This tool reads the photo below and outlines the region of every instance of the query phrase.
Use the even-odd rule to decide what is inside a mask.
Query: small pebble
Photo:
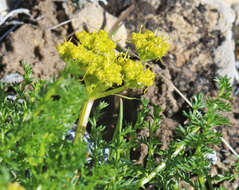
[[[17,99],[17,95],[8,95],[7,98],[9,100],[15,101]],[[24,101],[23,99],[18,99],[18,102],[22,104]]]
[[[75,130],[73,129],[69,129],[66,134],[65,139],[73,141],[75,136]]]
[[[24,80],[23,76],[19,75],[21,74],[15,73],[10,73],[8,74],[1,79],[0,82],[3,83],[19,83],[23,81]]]
[[[217,155],[216,151],[211,152],[213,153],[208,153],[204,156],[208,159],[209,159],[212,164],[215,165],[217,161]]]
[[[226,159],[222,161],[225,165],[228,165],[232,162],[230,160]]]

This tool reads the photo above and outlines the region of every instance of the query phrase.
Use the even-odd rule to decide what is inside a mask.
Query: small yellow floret
[[[135,80],[137,76],[138,75],[144,70],[144,66],[139,62],[133,61],[129,59],[128,59],[123,66],[123,70],[125,74],[125,79],[128,80]]]
[[[153,84],[155,76],[154,73],[144,67],[141,62],[137,61],[134,61],[128,58],[123,57],[119,57],[118,60],[121,65],[122,65],[124,77],[124,81],[130,85],[128,86],[132,86],[136,87],[139,86],[139,87],[146,86],[150,86]],[[135,86],[135,82],[138,85],[136,86]]]
[[[148,86],[148,87],[153,85],[154,80],[155,78],[155,74],[148,69],[145,71],[140,73],[136,80],[138,84],[138,85],[143,86]]]
[[[65,42],[59,45],[57,45],[57,49],[61,57],[62,56],[63,56],[70,53],[70,51],[74,48],[74,44],[73,43],[69,41],[65,41]]]
[[[110,51],[116,48],[116,44],[109,38],[107,33],[103,30],[98,31],[100,32],[87,33],[87,32],[83,30],[83,31],[75,33],[77,38],[83,46],[90,50],[92,50],[97,53],[102,53]]]
[[[22,186],[18,185],[20,184],[16,182],[14,183],[9,183],[8,188],[8,190],[25,190]]]
[[[162,36],[155,36],[155,34],[151,31],[146,29],[144,33],[133,33],[132,36],[133,43],[135,44],[136,50],[139,56],[142,61],[147,61],[161,58],[163,56],[166,54],[169,48],[169,44],[166,41]]]

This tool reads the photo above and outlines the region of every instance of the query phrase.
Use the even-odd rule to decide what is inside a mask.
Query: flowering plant
[[[216,158],[213,150],[215,145],[220,143],[222,134],[213,128],[229,125],[229,121],[222,112],[228,112],[231,108],[231,97],[232,89],[227,77],[217,79],[219,91],[217,96],[204,98],[202,94],[195,96],[190,103],[191,109],[184,113],[186,121],[176,128],[175,135],[167,148],[162,149],[162,143],[156,134],[161,125],[162,110],[157,106],[148,107],[148,101],[142,99],[142,107],[137,113],[136,122],[124,122],[124,116],[122,98],[120,101],[118,119],[111,140],[107,141],[104,139],[105,127],[97,124],[102,114],[103,109],[107,106],[105,102],[100,102],[90,120],[91,130],[90,134],[84,136],[84,141],[78,140],[73,143],[74,135],[73,127],[81,111],[78,130],[78,138],[83,135],[91,106],[95,99],[119,92],[123,89],[145,87],[137,81],[138,75],[134,75],[135,79],[128,77],[121,69],[122,84],[113,83],[109,87],[104,81],[100,81],[94,74],[88,74],[87,69],[91,63],[84,67],[81,62],[65,52],[63,47],[63,59],[67,61],[66,69],[62,71],[60,77],[47,81],[35,80],[31,77],[32,71],[30,66],[24,65],[25,72],[24,79],[21,84],[0,82],[0,143],[0,189],[7,190],[16,189],[20,190],[45,189],[57,190],[62,189],[66,190],[87,189],[106,189],[110,190],[117,189],[184,189],[186,184],[188,188],[199,189],[224,189],[224,182],[229,183],[239,178],[239,162],[235,163],[232,169],[228,170],[223,169],[218,175],[212,175]],[[90,91],[84,87],[92,83],[87,77],[95,79],[106,89],[96,86]],[[127,54],[115,54],[116,63],[121,60],[125,61],[140,62],[131,60]],[[134,150],[141,151],[144,158],[131,157]],[[140,149],[143,143],[147,147],[147,153]],[[139,134],[141,130],[148,131],[146,136]],[[93,48],[94,57],[101,54]],[[149,69],[142,65],[144,74]],[[79,79],[79,75],[84,80],[85,86]],[[13,100],[12,93],[16,94]],[[83,47],[88,51],[90,48]],[[97,73],[97,69],[92,73]],[[136,70],[133,66],[132,70]]]
[[[152,32],[146,29],[145,33],[132,33],[132,41],[134,44],[141,60],[133,61],[127,53],[118,53],[116,50],[116,43],[110,39],[105,31],[101,30],[97,32],[89,33],[85,31],[77,32],[76,36],[78,40],[77,45],[70,41],[67,41],[57,46],[58,51],[63,60],[72,67],[77,69],[73,71],[80,76],[84,82],[89,97],[84,107],[83,107],[79,122],[76,138],[77,139],[79,135],[83,135],[87,123],[91,108],[95,99],[104,97],[110,95],[116,94],[128,88],[139,88],[153,86],[155,75],[152,71],[141,63],[143,61],[148,61],[160,58],[165,55],[169,47],[166,41],[161,36],[157,36]]]

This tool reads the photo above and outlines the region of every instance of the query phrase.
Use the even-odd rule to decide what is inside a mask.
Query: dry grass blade
[[[121,22],[132,12],[135,7],[135,3],[134,3],[130,6],[123,12],[122,13],[120,16],[111,28],[108,33],[110,37],[114,32],[115,31],[116,31],[118,27],[119,27]]]
[[[53,30],[59,27],[69,23],[78,18],[71,18],[73,19],[69,19],[58,24],[48,28],[45,30]]]

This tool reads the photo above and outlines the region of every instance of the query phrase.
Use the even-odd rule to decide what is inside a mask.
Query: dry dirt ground
[[[22,6],[31,10],[31,14],[35,17],[44,16],[36,22],[29,21],[26,16],[19,16],[19,19],[25,20],[26,24],[20,26],[4,39],[0,44],[0,77],[10,72],[17,72],[23,75],[23,63],[33,64],[33,73],[35,77],[39,77],[45,79],[53,75],[57,75],[59,69],[64,68],[64,63],[60,59],[56,50],[56,45],[63,42],[64,38],[68,36],[74,32],[70,23],[50,31],[49,28],[60,23],[69,18],[60,2],[44,1],[29,1],[25,1]],[[216,89],[214,81],[215,75],[214,66],[209,67],[206,71],[199,67],[195,72],[188,72],[187,65],[179,67],[175,64],[175,57],[169,55],[164,58],[164,64],[156,61],[154,69],[163,72],[184,95],[190,99],[195,94],[202,92],[207,96],[215,96]],[[178,124],[183,124],[186,119],[182,113],[182,110],[189,110],[189,107],[183,99],[176,93],[174,89],[164,82],[159,76],[156,85],[144,96],[150,99],[152,103],[157,103],[162,107],[164,116],[161,127],[158,133],[159,138],[162,143],[162,148],[166,148],[171,139],[174,138],[176,128]],[[233,103],[232,112],[227,114],[231,122],[230,128],[219,128],[223,133],[224,137],[239,154],[239,96],[233,96],[232,105]],[[148,3],[139,1],[138,2],[135,9],[128,17],[125,21],[125,25],[129,33],[136,30],[145,20],[142,20],[149,14],[159,14]],[[225,168],[231,171],[233,156],[226,146],[222,145],[219,147],[215,147],[218,157],[218,161],[216,166],[213,170],[214,174],[218,173]],[[112,1],[104,8],[112,14],[118,17],[133,1]],[[137,102],[127,100],[126,117],[130,120],[135,119],[135,109],[137,109]],[[142,95],[142,92],[135,92],[127,92],[132,95],[138,96]],[[0,29],[1,35],[9,28]],[[153,24],[148,24],[148,28],[154,30]],[[108,128],[110,135],[114,126]],[[115,100],[109,99],[116,107]],[[227,187],[232,187],[231,184],[227,184]],[[237,181],[235,184],[239,184]]]

